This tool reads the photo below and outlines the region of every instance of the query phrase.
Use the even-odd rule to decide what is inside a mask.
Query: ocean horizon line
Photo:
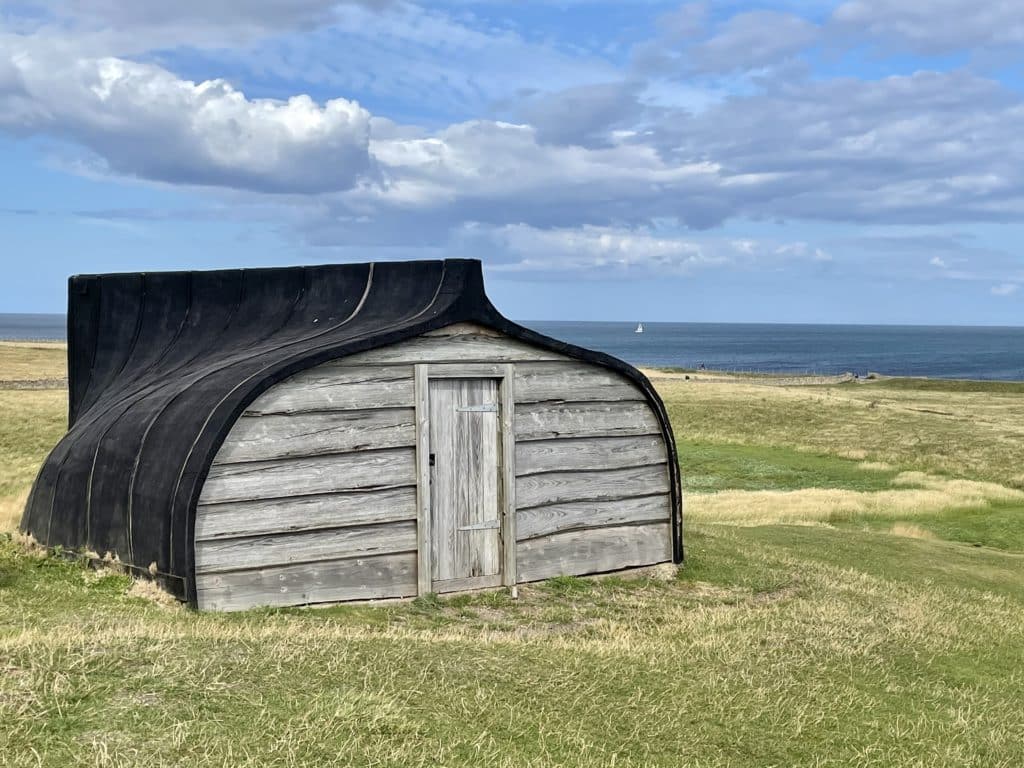
[[[886,323],[814,321],[734,320],[725,321],[707,320],[649,320],[640,317],[636,318],[592,320],[594,319],[515,319],[514,322],[529,327],[531,323],[542,324],[621,324],[631,325],[639,322],[646,326],[665,325],[720,326],[827,327],[844,328],[899,328],[946,329],[969,328],[1014,329],[1024,330],[1024,323],[1016,325],[981,323]],[[52,320],[60,319],[61,323],[66,324],[67,313],[51,312],[0,312],[0,334],[4,331],[3,318],[36,318]]]

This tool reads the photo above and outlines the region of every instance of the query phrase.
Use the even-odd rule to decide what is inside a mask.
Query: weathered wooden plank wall
[[[390,347],[365,352],[303,372],[265,392],[239,419],[217,456],[200,499],[196,524],[197,588],[200,608],[230,610],[259,605],[284,605],[409,596],[417,593],[416,421],[413,366],[417,363],[514,363],[515,418],[516,552],[519,582],[563,574],[583,574],[667,561],[671,556],[669,475],[659,423],[635,385],[612,371],[540,349],[472,325],[452,326]]]

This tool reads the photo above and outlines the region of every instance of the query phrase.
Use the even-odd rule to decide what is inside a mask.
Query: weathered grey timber
[[[517,521],[520,541],[572,530],[657,522],[664,521],[669,514],[670,506],[670,496],[663,494],[650,496],[637,496],[609,501],[577,501],[520,509],[517,515]]]
[[[556,472],[536,474],[517,477],[516,486],[517,502],[520,509],[579,500],[586,501],[608,501],[663,493],[667,468],[663,463],[655,465],[608,470]]]
[[[524,405],[517,409],[515,428],[517,440],[530,440],[550,438],[621,435],[633,435],[656,434],[659,428],[656,417],[645,402],[590,402],[584,403],[568,402],[559,404],[544,402]]]
[[[664,562],[672,558],[670,457],[658,418],[636,385],[615,371],[532,346],[479,326],[459,323],[406,341],[315,366],[271,388],[247,407],[218,452],[202,492],[196,523],[196,574],[199,607],[233,610],[256,605],[283,605],[394,597],[523,582],[564,574],[586,574]]]
[[[666,451],[661,435],[645,435],[645,436],[565,438],[527,441],[519,440],[516,446],[516,469],[519,476],[545,472],[578,470],[583,471],[607,470],[664,463],[666,459]]]
[[[26,504],[20,528],[46,546],[115,554],[124,568],[150,575],[175,596],[199,608],[234,610],[260,605],[299,605],[506,586],[514,596],[519,582],[557,574],[582,574],[683,558],[681,487],[673,431],[664,404],[645,375],[622,360],[537,333],[502,316],[486,294],[480,260],[447,259],[277,268],[72,276],[68,284],[68,431],[44,460]]]
[[[430,463],[432,575],[433,583],[499,574],[501,566],[499,479],[499,409],[497,380],[444,378],[431,381],[429,387]]]
[[[197,573],[203,574],[257,568],[295,563],[333,560],[413,550],[415,546],[415,521],[409,521],[391,525],[377,526],[350,526],[298,533],[273,534],[226,540],[212,540],[206,542],[196,566]]]
[[[501,539],[503,552],[502,582],[515,593],[515,586],[518,582],[518,572],[515,543],[518,537],[516,485],[516,448],[514,431],[516,387],[516,365],[506,364],[503,371],[503,378],[500,386],[501,406],[501,482],[500,487],[502,519]]]
[[[321,493],[389,488],[412,484],[414,480],[412,461],[415,453],[412,448],[400,448],[270,460],[262,460],[240,463],[214,464],[209,474],[200,499],[200,505],[257,499],[284,498]]]
[[[381,408],[343,411],[308,412],[300,415],[294,414],[243,415],[236,423],[230,444],[224,445],[216,458],[222,464],[289,458],[384,448],[414,447],[414,408]]]
[[[532,403],[548,401],[568,402],[603,401],[607,402],[644,401],[644,396],[634,385],[615,372],[574,361],[558,362],[551,361],[540,363],[521,362],[516,365],[515,387],[518,403]]]
[[[297,413],[313,411],[353,410],[409,406],[412,399],[412,371],[410,366],[375,366],[369,365],[354,367],[336,362],[322,365],[298,374],[290,379],[287,385],[271,388],[248,407],[246,413],[252,414]]]
[[[342,359],[339,364],[347,367],[360,366],[368,363],[380,364],[547,361],[568,360],[564,355],[534,347],[520,341],[497,336],[482,329],[463,324],[450,328],[428,333],[416,338],[393,346],[356,354]]]
[[[671,556],[671,540],[667,522],[652,524],[575,530],[520,542],[518,546],[518,562],[521,581],[531,581],[571,573],[597,573],[668,561]]]
[[[198,582],[200,607],[215,610],[240,610],[256,606],[283,606],[412,596],[416,594],[416,557],[414,551],[398,554],[318,562],[230,572],[205,576]]]
[[[333,528],[349,525],[369,525],[417,519],[415,485],[375,491],[340,492],[200,505],[203,512],[197,516],[196,539],[201,541]]]

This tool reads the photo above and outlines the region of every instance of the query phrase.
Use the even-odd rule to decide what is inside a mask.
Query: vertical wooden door
[[[430,443],[431,557],[433,589],[440,592],[501,584],[501,541],[499,395],[498,380],[479,378],[444,378],[429,380],[429,439]]]

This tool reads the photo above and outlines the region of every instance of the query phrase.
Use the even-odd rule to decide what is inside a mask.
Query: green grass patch
[[[16,493],[30,485],[40,464],[67,428],[66,392],[62,390],[0,390],[0,457],[3,469],[0,473],[0,496]]]
[[[517,601],[506,590],[377,604],[205,614],[153,602],[125,575],[90,570],[82,562],[28,554],[8,535],[0,538],[0,765],[288,766],[330,764],[360,766],[816,766],[1024,766],[1021,711],[1024,707],[1024,555],[997,550],[1024,550],[1024,509],[1006,503],[978,510],[944,509],[933,514],[835,515],[835,525],[686,526],[686,563],[673,578],[618,576],[590,579],[564,577],[522,587]],[[1024,431],[1024,385],[890,380],[853,386],[762,386],[754,376],[723,383],[659,382],[678,434],[684,484],[705,499],[727,499],[718,491],[836,489],[835,494],[887,490],[898,471],[918,470],[1024,487],[1019,457]],[[42,458],[64,430],[66,392],[0,391],[0,503],[25,493]],[[895,525],[916,526],[937,539],[892,534]],[[0,506],[0,530],[16,519]]]
[[[22,497],[26,494],[43,459],[67,428],[66,392],[62,390],[0,390],[0,532],[14,529],[21,515]]]
[[[594,581],[581,578],[574,576],[558,576],[541,583],[541,588],[556,596],[567,597],[589,593],[594,587]]]
[[[687,492],[707,493],[725,490],[792,490],[815,487],[870,491],[887,489],[898,472],[894,469],[878,469],[864,468],[859,461],[832,456],[813,454],[782,447],[712,443],[697,443],[676,439],[684,488]]]
[[[792,570],[779,562],[767,559],[756,549],[742,545],[743,529],[728,529],[720,530],[712,526],[705,528],[690,528],[685,537],[686,559],[678,574],[678,581],[686,583],[705,583],[724,588],[744,590],[754,593],[764,593],[779,589],[790,583],[793,577]]]
[[[848,573],[851,578],[857,575],[868,575],[908,587],[920,587],[933,596],[938,592],[964,594],[964,589],[1010,597],[1024,605],[1024,558],[1019,554],[972,547],[940,540],[929,541],[890,535],[884,532],[809,526],[788,526],[774,525],[724,531],[716,529],[716,534],[757,545],[770,547],[778,554],[785,552],[789,560],[822,565]]]
[[[903,377],[883,378],[872,382],[867,386],[871,389],[889,390],[911,392],[985,393],[1024,394],[1024,382],[950,379],[935,379]],[[841,385],[845,387],[860,386],[855,381]]]
[[[886,766],[956,765],[1015,766],[1024,761],[1024,743],[1019,738],[1024,578],[1019,559],[988,550],[822,527],[706,528],[690,531],[689,561],[676,580],[657,584],[641,578],[625,589],[621,580],[560,580],[525,589],[522,599],[485,606],[474,598],[322,610],[205,614],[157,606],[132,596],[125,577],[97,575],[73,562],[28,557],[9,541],[0,541],[0,562],[12,561],[18,578],[0,591],[0,715],[0,754],[9,765],[285,766],[298,764],[500,766],[850,766],[873,754]]]
[[[998,505],[984,509],[947,509],[935,514],[917,515],[911,518],[897,516],[863,521],[864,526],[876,530],[890,530],[896,525],[916,526],[928,532],[937,538],[960,543],[1024,553],[1024,507],[1013,505]]]
[[[1024,398],[1012,393],[949,390],[925,391],[889,387],[884,383],[865,385],[799,386],[789,387],[737,382],[719,384],[661,380],[657,383],[680,441],[700,445],[732,444],[803,452],[815,455],[887,463],[897,468],[988,481],[1024,490],[1024,470],[1019,457],[1024,440]]]

